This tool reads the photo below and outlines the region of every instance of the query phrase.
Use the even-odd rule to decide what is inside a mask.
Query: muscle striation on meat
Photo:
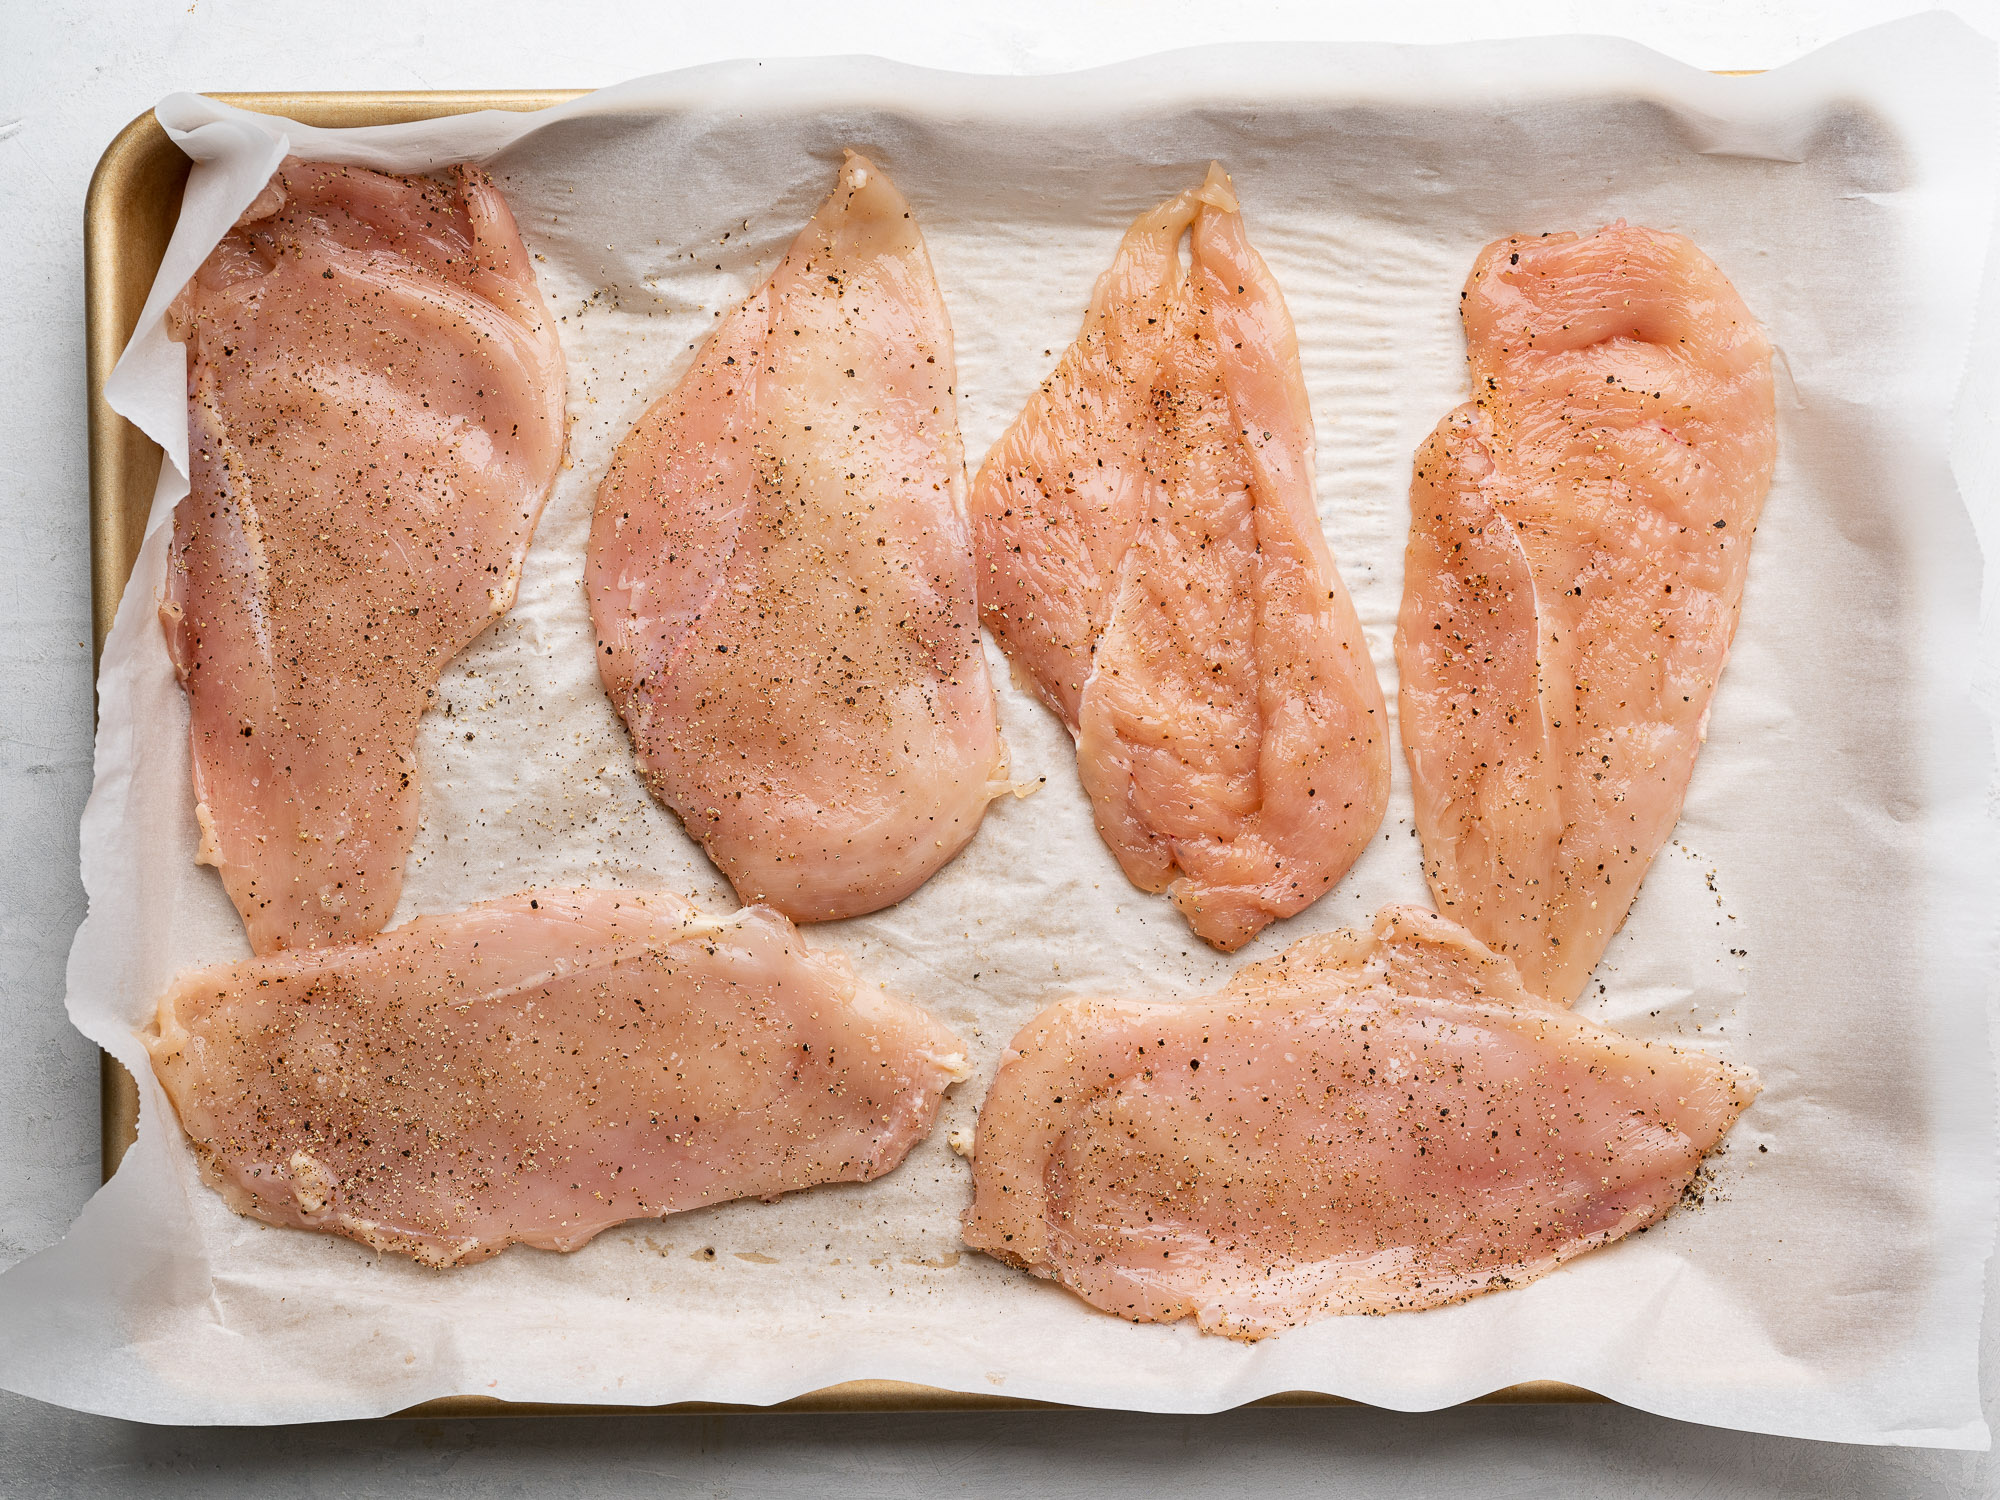
[[[1440,909],[1515,962],[1530,990],[1569,1003],[1581,992],[1679,817],[1739,615],[1753,532],[1772,477],[1776,443],[1770,344],[1722,271],[1683,236],[1616,224],[1585,237],[1567,233],[1496,241],[1479,256],[1461,302],[1475,397],[1444,420],[1415,457],[1405,591],[1397,638],[1400,717],[1429,882]]]
[[[1276,282],[1249,241],[1229,177],[1213,166],[1205,182],[1139,218],[1097,287],[1081,335],[984,463],[972,492],[983,620],[1076,736],[1079,772],[1100,832],[1134,885],[1168,894],[1201,938],[1227,952],[1319,898],[1345,873],[1380,823],[1389,791],[1387,713],[1362,632],[1319,525],[1314,497],[1313,428],[1292,324]]]
[[[885,1174],[931,1129],[949,1084],[965,1076],[963,1044],[920,1009],[857,979],[841,956],[807,950],[788,921],[764,908],[710,918],[675,896],[580,889],[533,892],[402,925],[364,944],[245,960],[181,975],[161,1002],[146,1044],[207,1178],[235,1211],[275,1224],[335,1233],[442,1268],[483,1259],[516,1242],[568,1252],[624,1220]]]
[[[603,681],[627,725],[645,778],[746,900],[766,903],[803,922],[857,916],[901,901],[951,859],[975,833],[990,799],[1008,789],[995,700],[979,638],[950,322],[910,206],[879,167],[850,151],[832,192],[762,290],[727,316],[676,387],[643,416],[620,446],[599,493],[586,571]]]
[[[1064,1285],[1100,1309],[1141,1323],[1194,1317],[1202,1329],[1250,1340],[1323,1315],[1429,1308],[1536,1279],[1570,1258],[1655,1222],[1671,1208],[1759,1086],[1747,1072],[1699,1053],[1628,1039],[1523,990],[1511,964],[1444,919],[1418,908],[1387,906],[1371,930],[1306,937],[1276,959],[1247,967],[1219,994],[1183,1004],[1080,998],[1047,1009],[1015,1037],[979,1115],[966,1243]]]
[[[417,823],[416,739],[420,717],[445,666],[512,604],[527,547],[565,451],[565,362],[508,205],[482,171],[461,165],[444,181],[289,159],[172,304],[168,327],[188,348],[191,491],[177,504],[161,617],[173,663],[188,696],[201,861],[217,866],[258,953],[353,941],[380,931],[393,913]]]

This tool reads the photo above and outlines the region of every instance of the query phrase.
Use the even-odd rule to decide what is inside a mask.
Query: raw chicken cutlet
[[[910,206],[878,167],[850,151],[831,194],[764,287],[725,319],[676,388],[647,412],[619,447],[598,499],[585,571],[603,681],[628,727],[644,777],[747,901],[765,902],[801,922],[857,916],[901,901],[952,858],[974,833],[991,798],[1008,788],[995,700],[978,635],[950,323]]]
[[[857,980],[842,957],[807,950],[788,921],[764,908],[713,919],[674,896],[552,889],[409,922],[363,945],[248,960],[182,975],[162,1001],[147,1047],[208,1179],[234,1210],[273,1224],[337,1233],[441,1268],[481,1260],[515,1242],[568,1252],[622,1221],[838,1181],[866,1181],[891,1170],[932,1127],[949,1084],[965,1076],[962,1043],[920,1009]]]
[[[972,490],[983,619],[1076,737],[1079,773],[1101,833],[1134,885],[1168,894],[1201,938],[1227,952],[1318,899],[1344,875],[1380,823],[1390,787],[1384,700],[1351,601],[1335,569],[1314,507],[1314,433],[1292,324],[1278,287],[1248,239],[1230,179],[1214,166],[1205,181],[1137,220],[1096,288],[1081,335],[986,460]],[[1181,236],[1190,236],[1190,264],[1180,262]]]
[[[1428,879],[1440,909],[1515,962],[1529,990],[1566,1003],[1577,997],[1629,909],[1651,860],[1677,823],[1739,614],[1753,531],[1772,478],[1776,443],[1770,344],[1722,271],[1681,236],[1617,224],[1593,234],[1498,240],[1479,255],[1461,303],[1475,396],[1442,422],[1415,457],[1405,591],[1396,644],[1401,677],[1399,707]]]
[[[1570,1258],[1653,1223],[1669,1210],[1759,1086],[1748,1073],[1705,1055],[1625,1038],[1524,991],[1512,966],[1448,921],[1411,906],[1379,912],[1373,930],[1306,937],[1276,959],[1247,967],[1217,996],[1181,1004],[1079,998],[1047,1009],[1016,1036],[979,1115],[967,1244],[1063,1284],[1098,1308],[1141,1323],[1194,1317],[1202,1329],[1250,1340],[1323,1315],[1429,1308],[1538,1278]]]
[[[188,696],[201,861],[217,865],[257,953],[360,940],[382,929],[394,910],[418,819],[416,740],[420,718],[446,665],[512,604],[524,557],[565,448],[565,362],[507,203],[482,171],[461,165],[444,181],[289,159],[171,305],[167,326],[188,348],[190,491],[177,505],[161,616],[172,660]]]

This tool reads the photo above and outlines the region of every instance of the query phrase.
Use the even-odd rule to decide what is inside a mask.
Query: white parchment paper
[[[1545,1377],[1695,1421],[1847,1441],[1985,1446],[1975,1378],[1982,1267],[1993,1235],[1993,1083],[1986,1024],[1996,910],[1991,725],[1977,706],[1981,529],[1995,511],[1992,306],[1978,314],[1993,229],[1996,113],[1992,48],[1957,23],[1930,17],[1877,30],[1760,78],[1711,78],[1624,43],[1574,38],[1436,49],[1221,47],[1050,79],[952,76],[862,59],[727,64],[639,81],[538,116],[481,114],[369,131],[323,132],[174,95],[158,114],[197,163],[168,258],[110,398],[168,452],[146,542],[102,661],[97,780],[81,838],[90,909],[70,961],[69,1013],[141,1079],[140,1140],[61,1244],[0,1276],[0,1383],[49,1401],[160,1422],[272,1422],[374,1415],[447,1393],[565,1402],[769,1401],[864,1376],[1104,1406],[1200,1412],[1295,1388],[1420,1410]],[[1039,1008],[1079,989],[1190,995],[1312,930],[1364,921],[1386,899],[1425,901],[1403,763],[1383,834],[1339,889],[1232,960],[1194,943],[1170,907],[1129,887],[1094,833],[1065,734],[994,662],[1016,775],[1047,780],[1029,800],[999,802],[963,856],[892,911],[810,931],[972,1041],[978,1073],[949,1102],[940,1129],[887,1179],[625,1226],[568,1258],[521,1249],[450,1274],[232,1216],[204,1186],[132,1034],[177,969],[248,951],[214,871],[197,867],[184,708],[155,619],[171,503],[186,489],[183,363],[158,314],[286,153],[416,171],[471,156],[492,167],[525,231],[570,361],[571,456],[539,529],[515,610],[452,667],[423,729],[423,819],[398,920],[545,883],[665,887],[726,908],[730,892],[642,785],[597,679],[580,569],[594,486],[618,438],[777,259],[830,184],[843,145],[873,155],[916,206],[955,322],[966,449],[980,456],[1057,359],[1128,220],[1222,160],[1297,321],[1319,433],[1319,511],[1391,697],[1409,464],[1416,443],[1466,393],[1456,296],[1476,250],[1493,236],[1631,220],[1691,234],[1732,277],[1777,344],[1781,463],[1754,551],[1744,619],[1681,824],[1581,1005],[1626,1032],[1714,1050],[1759,1071],[1766,1089],[1714,1163],[1699,1206],[1531,1286],[1429,1313],[1327,1320],[1254,1346],[1116,1320],[959,1245],[969,1174],[944,1137],[970,1123],[1005,1042]]]

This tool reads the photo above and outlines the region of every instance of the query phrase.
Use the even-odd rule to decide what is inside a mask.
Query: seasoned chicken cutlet
[[[447,664],[512,604],[524,556],[565,451],[565,361],[509,208],[484,172],[461,165],[444,181],[289,159],[172,304],[168,328],[188,346],[191,491],[177,506],[161,616],[172,660],[187,693],[202,861],[217,865],[257,953],[353,941],[378,932],[393,913],[417,823],[416,728]]]
[[[451,916],[419,918],[361,945],[248,960],[182,975],[161,1002],[146,1045],[209,1181],[235,1210],[274,1224],[335,1233],[442,1268],[487,1258],[514,1242],[568,1252],[621,1221],[887,1173],[932,1127],[948,1086],[965,1075],[963,1044],[920,1009],[858,980],[840,956],[807,950],[782,916],[756,907],[717,919],[670,895],[551,889],[481,904]]]
[[[1776,446],[1770,344],[1732,285],[1700,250],[1680,236],[1618,224],[1594,233],[1497,240],[1479,256],[1461,302],[1475,398],[1448,416],[1417,453],[1405,590],[1396,646],[1401,678],[1399,709],[1429,881],[1439,908],[1514,962],[1530,990],[1566,1003],[1576,998],[1629,909],[1651,860],[1677,823],[1739,615],[1754,528],[1772,478]]]
[[[600,489],[585,573],[605,688],[627,724],[642,773],[746,901],[766,903],[802,922],[857,916],[901,901],[951,859],[975,833],[989,801],[1008,787],[995,700],[978,634],[950,322],[910,206],[877,166],[849,152],[834,190],[762,289],[727,317],[680,381],[623,440]]]
[[[1327,549],[1314,502],[1312,423],[1292,325],[1277,285],[1248,239],[1229,177],[1213,166],[1205,182],[1139,218],[1097,286],[1082,334],[983,465],[973,490],[983,619],[1076,736],[1079,772],[1100,832],[1134,885],[1168,894],[1200,937],[1227,952],[1318,899],[1344,875],[1381,821],[1389,789],[1387,713],[1359,623]],[[1178,246],[1185,233],[1192,248],[1184,269]]]
[[[1194,1318],[1202,1329],[1250,1340],[1324,1315],[1429,1308],[1538,1278],[1568,1259],[1659,1220],[1758,1089],[1750,1074],[1705,1055],[1627,1039],[1524,991],[1511,964],[1432,912],[1392,905],[1377,915],[1373,930],[1306,937],[1276,959],[1244,968],[1220,994],[1182,1004],[1083,998],[1050,1007],[1017,1034],[979,1115],[966,1243],[1066,1286],[1097,1308],[1140,1323]]]

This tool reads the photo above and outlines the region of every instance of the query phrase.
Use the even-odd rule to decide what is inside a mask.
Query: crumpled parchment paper
[[[1996,899],[1990,722],[1976,704],[1982,529],[1994,510],[1992,239],[1996,122],[1992,48],[1935,16],[1876,30],[1759,78],[1712,78],[1625,43],[1575,38],[1437,48],[1221,46],[1057,78],[970,78],[857,59],[726,64],[630,83],[542,115],[481,114],[365,131],[316,131],[177,94],[158,113],[197,164],[158,286],[109,394],[168,453],[145,546],[102,661],[96,783],[81,836],[90,910],[70,960],[69,1013],[142,1080],[140,1141],[61,1244],[0,1276],[0,1383],[51,1402],[159,1422],[277,1422],[375,1415],[448,1393],[548,1402],[773,1401],[849,1378],[878,1377],[1101,1406],[1201,1412],[1296,1388],[1419,1410],[1544,1377],[1694,1421],[1846,1441],[1984,1446],[1975,1372],[1982,1266],[1993,1236],[1994,1100],[1987,1027]],[[160,310],[287,152],[417,172],[468,156],[490,165],[526,232],[570,361],[571,457],[541,524],[515,610],[449,670],[422,738],[424,817],[398,919],[545,883],[666,887],[722,909],[730,892],[643,786],[597,680],[580,572],[592,496],[612,447],[729,306],[758,284],[829,186],[844,145],[873,155],[916,205],[957,330],[962,428],[976,462],[1058,357],[1128,220],[1222,160],[1297,321],[1319,431],[1319,510],[1390,692],[1411,451],[1465,391],[1456,292],[1490,237],[1628,219],[1691,234],[1730,274],[1777,343],[1781,460],[1753,557],[1745,613],[1683,819],[1581,1005],[1626,1032],[1713,1050],[1758,1070],[1766,1089],[1713,1164],[1697,1206],[1533,1285],[1430,1313],[1323,1321],[1250,1347],[1174,1327],[1129,1326],[959,1245],[969,1172],[944,1139],[970,1123],[1005,1042],[1041,1006],[1080,989],[1190,995],[1313,929],[1363,922],[1386,899],[1425,901],[1402,758],[1388,821],[1339,889],[1232,960],[1205,950],[1164,902],[1129,887],[1094,833],[1065,734],[994,662],[1015,773],[1045,787],[996,804],[969,850],[903,905],[808,934],[961,1031],[977,1065],[931,1138],[887,1179],[627,1225],[568,1258],[523,1250],[451,1274],[235,1217],[205,1188],[133,1035],[177,969],[247,951],[215,872],[197,866],[183,706],[155,620],[171,504],[186,486],[182,349],[163,338]]]

